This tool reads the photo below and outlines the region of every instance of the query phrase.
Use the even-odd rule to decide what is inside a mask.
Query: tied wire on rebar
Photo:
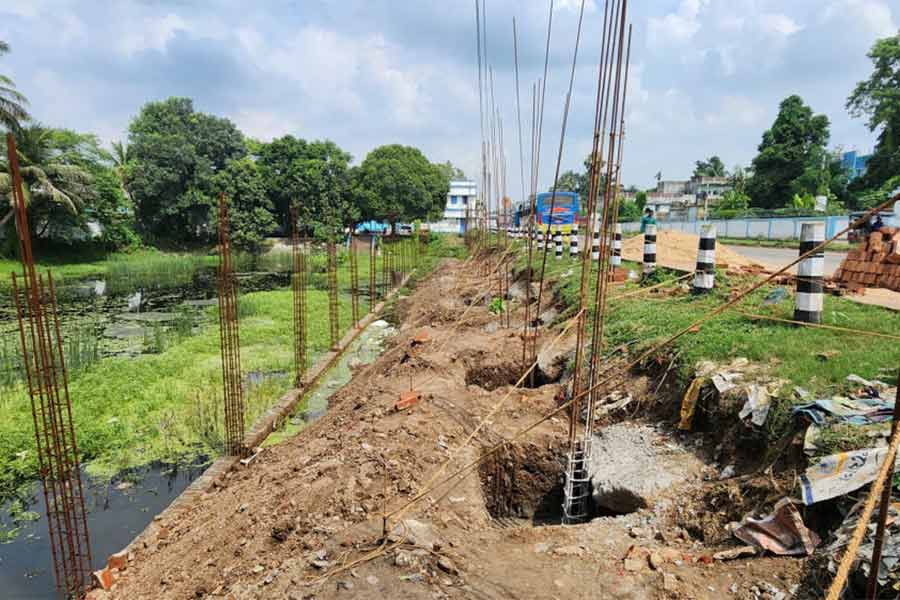
[[[300,240],[298,214],[296,206],[291,206],[292,260],[292,279],[294,351],[295,373],[295,387],[301,387],[308,366],[307,347],[308,310],[307,305],[307,274],[306,255]]]
[[[336,245],[332,240],[327,243],[327,271],[328,293],[330,344],[332,349],[337,348],[340,339],[339,318],[338,293],[337,266]]]
[[[218,222],[219,238],[218,294],[221,357],[222,367],[226,440],[226,452],[233,456],[239,456],[244,454],[243,440],[245,431],[243,392],[241,374],[239,329],[237,298],[237,285],[231,253],[229,213],[227,200],[223,192],[219,197],[219,217]]]
[[[7,136],[7,150],[12,182],[12,198],[23,271],[21,288],[16,275],[12,272],[12,289],[17,316],[27,386],[31,403],[39,469],[46,509],[51,551],[57,590],[68,598],[84,598],[91,571],[91,553],[78,451],[67,381],[62,338],[53,279],[48,270],[46,282],[36,273],[32,251],[26,204],[14,138],[10,132]]]
[[[358,263],[357,248],[351,232],[349,239],[349,254],[351,282],[351,295],[352,317],[354,326],[360,322],[359,302],[359,284]]]

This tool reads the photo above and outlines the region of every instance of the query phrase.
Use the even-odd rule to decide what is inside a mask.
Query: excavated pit
[[[480,480],[487,510],[491,517],[502,522],[511,519],[531,521],[533,526],[556,525],[562,523],[562,506],[564,498],[564,482],[565,458],[556,452],[535,444],[526,443],[506,446],[485,459],[479,469]],[[591,506],[591,517],[598,516],[595,508]]]
[[[467,369],[465,379],[466,385],[476,385],[488,391],[492,391],[499,388],[516,384],[522,375],[522,369],[521,364],[505,363],[489,364],[473,365]],[[534,368],[533,376],[526,377],[520,387],[534,389],[550,384],[560,381],[561,372],[554,373],[552,377],[538,366]]]

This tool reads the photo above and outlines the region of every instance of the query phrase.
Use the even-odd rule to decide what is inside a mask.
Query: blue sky
[[[46,124],[96,132],[105,142],[125,138],[128,122],[146,101],[177,95],[193,97],[196,108],[230,118],[247,134],[264,140],[290,133],[305,138],[331,138],[360,160],[375,146],[389,142],[419,146],[433,162],[451,160],[473,177],[478,172],[479,138],[474,2],[469,0],[300,0],[273,2],[166,0],[121,1],[5,0],[0,5],[0,38],[9,41],[13,51],[0,61],[0,73],[11,75],[30,100],[32,115]],[[862,122],[847,115],[843,105],[854,84],[871,72],[865,54],[875,39],[896,33],[900,19],[900,0],[631,0],[630,19],[635,26],[623,170],[625,183],[649,187],[657,170],[666,178],[688,177],[695,160],[717,153],[728,166],[749,163],[782,98],[795,92],[831,120],[831,145],[870,149],[875,141]],[[530,85],[541,73],[548,1],[487,0],[488,55],[495,71],[495,93],[504,115],[511,193],[516,197],[519,188],[512,49],[512,15],[518,19],[523,106],[530,106]],[[600,0],[588,0],[583,41],[562,168],[579,167],[590,148],[593,98],[603,5]],[[580,0],[556,0],[546,109],[541,188],[549,185],[558,142],[561,113]]]

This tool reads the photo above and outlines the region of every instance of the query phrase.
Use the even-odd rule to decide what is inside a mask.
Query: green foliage
[[[727,171],[723,162],[718,156],[714,155],[707,160],[696,161],[693,173],[693,177],[699,177],[703,176],[710,177],[727,177]]]
[[[809,193],[807,192],[802,195],[795,193],[792,199],[792,208],[799,210],[811,210],[815,208],[815,198]]]
[[[494,297],[488,307],[488,311],[493,314],[501,314],[504,310],[504,303],[502,297]]]
[[[30,117],[25,107],[29,104],[26,97],[18,91],[12,79],[7,76],[0,74],[0,124],[9,130],[14,131],[18,129],[22,123],[30,119]],[[0,57],[10,51],[9,45],[4,41],[0,40]]]
[[[216,204],[212,188],[216,174],[225,170],[229,161],[241,158],[247,153],[242,134],[229,120],[195,111],[189,98],[170,98],[164,101],[147,103],[129,125],[129,153],[133,162],[129,170],[127,186],[135,204],[136,219],[140,232],[150,239],[183,242],[212,237],[215,231],[209,222],[210,208]]]
[[[639,213],[643,211],[647,201],[647,193],[644,191],[638,191],[635,196],[635,203],[639,211]]]
[[[867,162],[865,175],[853,183],[856,190],[879,188],[884,185],[886,181],[900,173],[900,34],[893,36],[877,40],[868,54],[873,64],[873,71],[868,80],[859,82],[849,97],[846,106],[852,116],[859,117],[864,115],[868,116],[867,124],[871,132],[881,129],[872,157]]]
[[[283,225],[286,231],[290,230],[290,205],[297,204],[302,224],[310,226],[319,239],[338,239],[343,228],[356,222],[360,214],[350,195],[350,177],[349,164],[352,157],[331,141],[308,141],[288,135],[259,146],[256,151],[268,194],[273,204],[278,221]]]
[[[750,199],[746,194],[741,192],[736,189],[726,191],[719,203],[713,208],[712,213],[714,218],[723,219],[736,218],[747,214],[749,210]]]
[[[232,243],[236,248],[259,254],[265,237],[277,227],[272,213],[273,205],[266,192],[264,178],[256,162],[249,158],[243,159],[230,161],[224,170],[216,175],[212,188],[216,192],[225,193],[229,206],[229,220]],[[215,220],[215,216],[211,214],[209,220]],[[217,210],[212,207],[211,212]]]
[[[642,208],[637,201],[631,201],[624,198],[619,205],[619,213],[618,217],[620,222],[632,222],[639,221],[642,215]],[[644,199],[646,202],[646,195]]]
[[[429,220],[439,218],[443,211],[450,183],[440,168],[430,163],[418,149],[395,144],[378,147],[370,152],[354,174],[354,195],[359,204],[364,219],[385,219],[392,223],[402,221]]]
[[[444,163],[436,163],[436,165],[448,180],[467,180],[466,175],[463,170],[455,166],[448,160]]]
[[[753,160],[754,175],[745,187],[754,207],[770,209],[779,208],[788,204],[793,194],[804,191],[816,194],[825,180],[822,174],[825,167],[825,147],[829,138],[829,121],[825,115],[815,115],[799,96],[793,94],[781,102],[779,112],[772,127],[764,133],[758,149],[759,153]]]

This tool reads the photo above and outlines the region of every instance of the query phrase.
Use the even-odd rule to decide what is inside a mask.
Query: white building
[[[442,220],[428,225],[431,231],[441,233],[456,233],[461,234],[465,233],[466,208],[470,207],[474,209],[477,192],[477,183],[470,181],[451,181]]]

